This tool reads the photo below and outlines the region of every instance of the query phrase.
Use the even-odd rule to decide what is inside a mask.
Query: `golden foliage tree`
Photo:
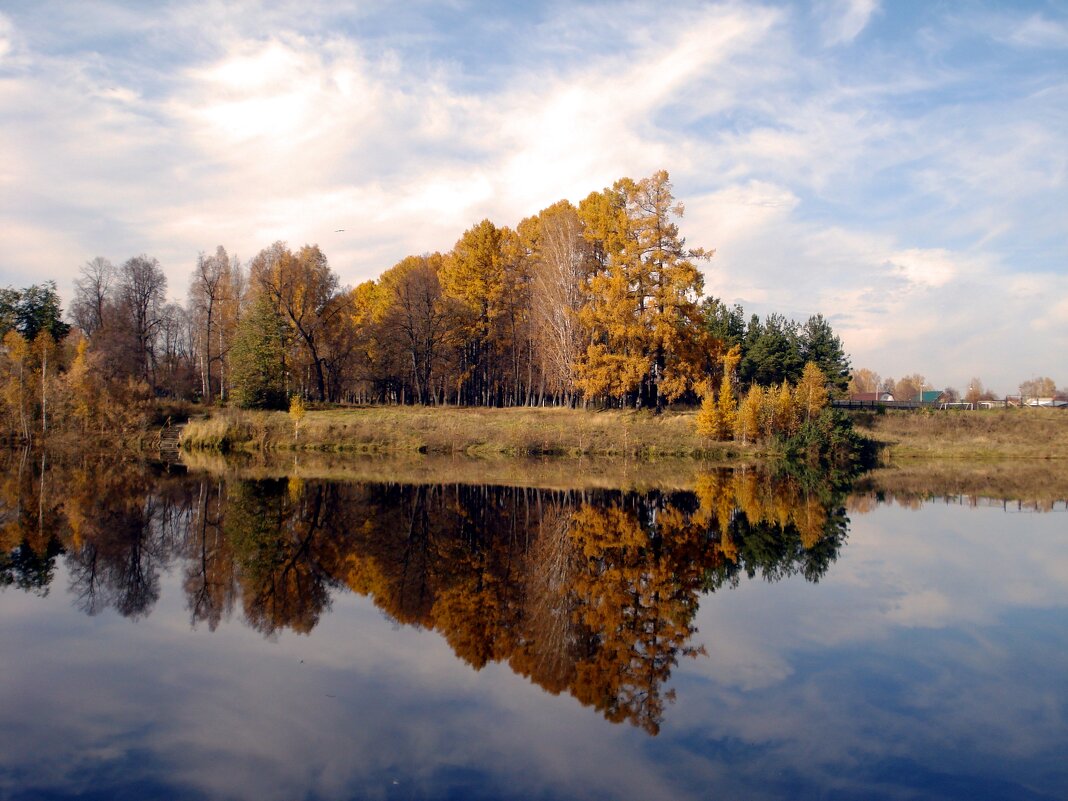
[[[589,397],[608,397],[622,402],[632,395],[636,404],[659,407],[693,389],[716,359],[716,343],[703,331],[697,305],[704,279],[693,261],[712,255],[700,249],[687,249],[674,220],[683,214],[683,206],[675,202],[667,171],[662,171],[638,182],[625,178],[599,193],[593,193],[578,206],[595,262],[588,285],[588,297],[580,315],[590,342],[576,369],[579,385]]]
[[[829,398],[826,378],[820,369],[812,362],[808,362],[805,366],[800,380],[797,385],[795,396],[799,416],[805,423],[818,415],[820,411],[828,405]]]

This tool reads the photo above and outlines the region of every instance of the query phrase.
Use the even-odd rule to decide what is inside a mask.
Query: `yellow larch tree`
[[[807,362],[795,391],[795,399],[798,416],[803,422],[808,422],[827,406],[829,398],[827,388],[827,379],[818,366],[812,362]]]

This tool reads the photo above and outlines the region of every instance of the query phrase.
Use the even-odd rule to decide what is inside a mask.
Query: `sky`
[[[776,311],[802,321],[818,311],[831,320],[854,364],[894,378],[919,371],[936,387],[966,389],[973,376],[1000,394],[1039,374],[1068,386],[1068,3],[819,0],[809,3],[374,2],[160,2],[0,0],[0,286],[20,287],[54,278],[68,304],[80,266],[98,255],[119,263],[142,252],[160,259],[174,300],[184,300],[198,253],[221,245],[245,260],[275,241],[319,244],[345,285],[372,279],[407,255],[450,249],[463,231],[484,218],[509,226],[563,198],[576,202],[625,176],[637,179],[666,168],[686,212],[679,225],[689,244],[717,250],[704,268],[707,293],[761,315]]]

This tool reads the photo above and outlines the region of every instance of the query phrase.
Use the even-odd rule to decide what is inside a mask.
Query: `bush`
[[[875,460],[875,444],[857,432],[849,418],[840,411],[826,406],[819,414],[802,424],[796,434],[782,441],[783,451],[787,459],[813,467],[824,467],[839,470],[854,471],[873,465]]]

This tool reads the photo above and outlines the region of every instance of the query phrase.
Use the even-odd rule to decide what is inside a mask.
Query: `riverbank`
[[[961,460],[980,461],[1031,459],[1052,460],[1068,460],[1068,409],[1020,409],[968,411],[934,411],[924,412],[890,411],[882,415],[865,413],[853,415],[854,423],[859,433],[879,443],[881,462],[890,464],[917,459]]]
[[[738,460],[720,463],[688,458],[641,460],[618,458],[484,457],[411,454],[373,455],[316,451],[286,452],[239,452],[226,455],[208,451],[190,451],[182,455],[182,465],[191,472],[206,473],[222,479],[289,479],[379,483],[496,485],[565,491],[600,489],[648,491],[694,491],[711,474],[723,469],[768,470],[767,462]],[[1068,499],[1068,461],[1029,460],[1025,459],[987,461],[909,459],[859,475],[850,491],[855,495],[920,502],[934,498],[965,497],[1028,502],[1043,510]]]
[[[363,454],[438,454],[483,457],[599,457],[649,459],[686,457],[718,461],[758,460],[775,454],[766,446],[712,441],[696,435],[694,410],[671,410],[658,415],[646,410],[591,410],[556,408],[507,408],[503,409],[403,406],[309,410],[297,424],[286,412],[214,410],[207,416],[192,419],[183,432],[181,444],[184,451],[320,451]],[[1008,410],[857,413],[851,415],[858,433],[877,442],[881,463],[888,464],[915,459],[988,460],[1015,459],[1068,459],[1068,411],[1057,409]]]
[[[215,412],[209,418],[191,420],[182,433],[181,446],[184,451],[296,451],[309,450],[369,454],[447,454],[480,457],[512,456],[621,457],[644,459],[689,457],[721,461],[760,458],[763,454],[756,446],[706,440],[694,433],[694,411],[670,411],[657,415],[649,411],[546,408],[501,408],[413,407],[366,407],[308,411],[298,425],[286,412],[248,412],[229,410]]]
[[[191,451],[183,454],[182,465],[191,472],[207,473],[220,478],[318,480],[377,483],[382,481],[423,485],[457,484],[505,486],[564,491],[600,489],[646,491],[693,490],[701,476],[720,469],[761,469],[758,462],[712,462],[684,457],[638,460],[616,457],[579,457],[575,458],[490,456],[478,458],[459,454],[392,454],[376,455],[315,451],[285,452],[240,452],[225,454],[207,451]]]

